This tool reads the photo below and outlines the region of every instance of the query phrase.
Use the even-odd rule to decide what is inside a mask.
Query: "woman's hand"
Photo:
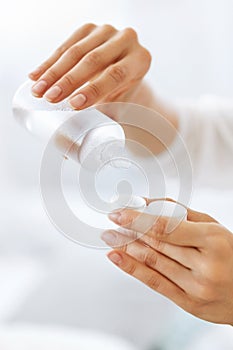
[[[136,88],[148,70],[151,62],[151,57],[148,51],[139,44],[136,32],[132,29],[128,28],[119,31],[110,25],[97,26],[93,24],[86,24],[80,28],[54,52],[50,58],[43,63],[28,76],[36,82],[32,89],[32,93],[37,97],[44,97],[49,101],[54,103],[61,101],[74,93],[69,99],[71,106],[75,109],[81,109],[86,108],[99,102],[113,101],[117,100],[124,101],[127,95],[127,100],[130,101],[130,95],[133,94]]]
[[[166,226],[168,221],[165,217],[157,218],[150,215],[136,212],[131,210],[124,209],[109,215],[110,219],[120,226],[129,229],[127,236],[115,231],[106,231],[103,235],[103,240],[112,247],[121,246],[108,254],[109,259],[121,269],[144,283],[156,291],[165,296],[190,313],[202,319],[213,322],[233,325],[233,235],[225,228],[207,215],[190,210],[188,210],[188,221],[182,221],[170,234],[166,233]],[[130,231],[134,236],[136,231],[138,239],[128,244],[124,244],[129,240]]]
[[[98,26],[94,24],[86,24],[80,28],[69,38],[43,63],[28,76],[36,82],[31,89],[35,97],[45,97],[49,102],[56,103],[67,98],[72,108],[79,110],[98,104],[109,102],[127,102],[143,106],[160,114],[169,121],[168,128],[171,123],[174,127],[172,132],[163,131],[165,135],[160,135],[166,139],[166,145],[171,144],[176,136],[176,130],[178,126],[178,116],[176,110],[160,101],[155,95],[153,89],[142,79],[149,69],[151,61],[151,54],[138,41],[137,33],[131,27],[119,31],[110,25]],[[128,125],[124,118],[125,113],[123,104],[107,104],[97,107],[101,111],[122,124],[127,139],[138,140],[153,153],[157,154],[163,151],[163,143],[149,133],[142,129],[136,128],[132,125]],[[147,118],[145,125],[150,125],[152,118]],[[140,113],[137,118],[142,118]]]

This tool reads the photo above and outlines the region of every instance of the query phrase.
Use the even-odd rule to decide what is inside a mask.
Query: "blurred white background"
[[[60,43],[78,27],[86,22],[93,22],[98,24],[109,23],[121,28],[132,26],[137,30],[140,40],[152,53],[153,61],[148,78],[158,94],[170,99],[192,97],[196,98],[204,94],[211,94],[231,97],[233,89],[233,24],[232,20],[233,0],[120,0],[116,1],[68,0],[61,2],[53,0],[18,0],[5,2],[0,11],[0,40],[1,44],[0,71],[0,100],[1,104],[0,147],[1,162],[0,183],[0,225],[0,321],[9,323],[20,322],[73,326],[97,329],[127,338],[140,348],[146,348],[152,344],[157,344],[169,335],[171,347],[164,345],[164,349],[194,349],[198,329],[198,337],[204,337],[214,326],[199,321],[184,313],[169,302],[118,271],[107,262],[103,252],[90,250],[76,245],[62,237],[52,226],[43,210],[38,185],[40,162],[43,150],[42,146],[34,138],[19,127],[12,118],[11,101],[16,89],[26,78],[28,73],[50,54]],[[203,189],[194,193],[192,203],[196,208],[214,215],[229,227],[233,228],[232,216],[230,210],[232,203],[231,194]],[[218,326],[216,331],[222,349],[229,349],[222,344],[226,337],[220,332],[227,332],[225,327]],[[210,340],[203,350],[214,349]]]

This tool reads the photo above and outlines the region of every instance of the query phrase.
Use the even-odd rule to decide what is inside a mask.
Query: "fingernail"
[[[42,68],[41,67],[37,67],[36,69],[29,73],[29,75],[35,76],[39,75],[42,71]]]
[[[79,107],[83,106],[87,99],[85,95],[81,94],[79,94],[75,96],[69,100],[70,105],[74,108],[81,108]]]
[[[121,213],[119,212],[113,212],[108,215],[109,219],[115,222],[115,223],[119,223],[120,225],[121,221]]]
[[[48,90],[44,96],[47,100],[53,100],[57,98],[61,95],[62,91],[61,87],[59,86],[55,86],[53,87],[52,87]]]
[[[115,244],[117,239],[116,234],[111,231],[106,231],[101,235],[101,239],[106,243],[109,245],[111,245],[111,246]]]
[[[117,265],[119,265],[122,261],[123,260],[121,256],[122,255],[117,254],[119,253],[113,252],[109,254],[108,253],[108,258],[114,263]]]
[[[31,90],[33,94],[37,96],[42,94],[44,92],[48,85],[46,81],[42,80],[38,82],[32,87],[32,90]]]

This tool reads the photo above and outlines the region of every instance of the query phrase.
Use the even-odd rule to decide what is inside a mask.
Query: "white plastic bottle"
[[[13,113],[18,122],[32,134],[47,142],[53,137],[58,148],[63,154],[73,159],[88,168],[95,169],[99,162],[107,160],[108,156],[112,156],[113,152],[117,155],[117,153],[121,152],[125,142],[125,135],[122,127],[107,116],[94,108],[87,109],[83,111],[73,111],[66,100],[60,103],[54,104],[50,103],[42,98],[37,98],[32,95],[31,90],[33,82],[29,80],[18,89],[13,100]],[[89,154],[92,154],[90,160],[85,162]]]

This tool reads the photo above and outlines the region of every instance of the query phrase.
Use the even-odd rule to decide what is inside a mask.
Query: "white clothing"
[[[203,96],[197,102],[189,101],[183,101],[178,103],[179,117],[179,132],[187,148],[191,159],[193,171],[193,177],[194,183],[200,186],[228,189],[233,189],[233,99],[229,99],[210,96]],[[183,155],[181,151],[177,157],[177,161],[182,161]]]

